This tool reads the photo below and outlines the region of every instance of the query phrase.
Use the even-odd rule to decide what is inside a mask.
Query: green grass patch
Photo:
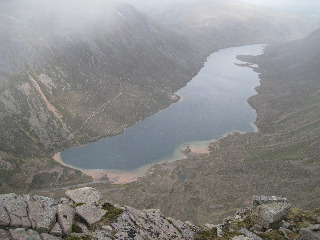
[[[84,205],[86,203],[77,203],[76,202],[75,207],[78,207]]]
[[[238,220],[231,223],[231,226],[236,229],[238,230],[242,228],[251,229],[255,224],[251,219],[250,217],[247,217],[242,220],[243,221]]]
[[[218,239],[217,234],[217,230],[218,229],[214,228],[210,230],[205,230],[198,232],[196,238],[195,236],[195,240],[213,240]]]
[[[266,232],[258,235],[263,239],[267,239],[282,240],[287,240],[287,239],[282,232],[281,232],[277,230],[273,230],[269,232]]]
[[[312,210],[303,210],[295,208],[292,208],[286,218],[287,220],[296,222],[297,223],[297,227],[298,229],[305,228],[311,225],[318,224],[320,224],[319,220],[320,216],[320,208]]]
[[[109,203],[105,203],[102,208],[107,211],[106,216],[105,214],[105,218],[107,218],[111,221],[114,221],[118,216],[122,214],[123,210],[115,207],[111,204]]]

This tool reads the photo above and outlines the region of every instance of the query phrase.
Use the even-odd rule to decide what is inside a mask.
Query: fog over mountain
[[[259,6],[267,7],[272,9],[276,9],[289,12],[296,12],[308,14],[314,13],[315,14],[319,14],[320,5],[319,1],[315,0],[303,0],[305,1],[297,0],[238,0],[241,2],[247,3]]]

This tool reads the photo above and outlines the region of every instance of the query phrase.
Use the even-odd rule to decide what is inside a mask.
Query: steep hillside
[[[73,8],[72,1],[62,1],[54,4],[49,1],[32,1],[27,3],[13,2],[2,2],[1,9],[7,9],[1,13],[1,32],[5,33],[1,38],[1,99],[0,110],[2,118],[0,128],[1,132],[0,149],[18,154],[42,156],[78,143],[89,141],[102,136],[108,136],[120,133],[125,127],[134,123],[172,103],[173,92],[182,87],[199,68],[204,57],[192,55],[187,44],[183,43],[179,36],[164,29],[156,24],[147,17],[138,13],[131,6],[114,1],[95,1],[89,5],[87,1],[81,0]]]
[[[186,160],[159,165],[153,169],[152,174],[140,179],[135,183],[122,186],[118,189],[105,185],[97,186],[102,189],[112,189],[112,191],[104,190],[106,197],[140,208],[161,208],[165,214],[184,220],[189,219],[196,223],[204,223],[208,221],[218,221],[235,211],[235,206],[246,206],[252,195],[265,193],[269,195],[287,196],[296,206],[311,208],[320,206],[320,177],[319,173],[320,165],[320,77],[320,45],[320,31],[318,30],[307,38],[287,43],[267,47],[263,55],[256,57],[241,56],[240,58],[260,65],[254,69],[260,73],[261,85],[256,89],[258,94],[249,99],[249,103],[256,109],[258,115],[256,122],[259,132],[242,134],[238,133],[231,134],[209,145],[210,153],[197,157],[191,156]]]
[[[2,192],[6,187],[24,189],[52,185],[66,184],[87,180],[79,171],[68,169],[58,165],[49,159],[41,159],[65,148],[94,140],[103,136],[109,136],[121,133],[125,128],[169,105],[178,99],[173,93],[186,84],[198,71],[204,62],[205,56],[191,51],[192,47],[177,34],[167,30],[126,4],[111,0],[105,1],[38,1],[16,1],[1,1],[0,29],[0,157]]]

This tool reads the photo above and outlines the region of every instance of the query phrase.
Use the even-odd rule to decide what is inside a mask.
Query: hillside
[[[180,88],[198,71],[204,58],[189,51],[190,47],[187,43],[183,43],[180,36],[164,29],[152,21],[148,17],[137,12],[130,6],[116,1],[96,2],[90,5],[84,0],[78,3],[76,8],[68,7],[68,2],[61,2],[54,7],[50,1],[36,5],[37,1],[24,3],[17,9],[18,2],[2,3],[1,9],[8,8],[1,16],[1,32],[7,33],[1,36],[1,111],[1,149],[17,154],[41,156],[63,149],[71,145],[91,141],[98,137],[115,135],[122,132],[124,128],[169,105],[173,92]],[[43,8],[41,12],[36,11],[38,7]],[[93,9],[85,9],[89,5]]]
[[[95,140],[104,136],[112,136],[120,133],[127,127],[169,105],[178,99],[172,94],[186,84],[198,71],[204,62],[205,56],[191,51],[192,46],[179,35],[162,27],[129,5],[116,1],[78,1],[74,7],[72,1],[1,1],[0,26],[1,35],[0,40],[0,133],[1,184],[9,184],[11,188],[33,188],[40,184],[65,184],[90,180],[78,171],[67,169],[49,159],[53,154],[66,148]],[[20,186],[20,178],[27,178]]]
[[[204,223],[208,221],[219,221],[236,210],[236,206],[246,206],[252,194],[263,194],[285,196],[298,207],[312,208],[320,205],[319,199],[320,193],[319,157],[320,141],[320,113],[319,108],[320,100],[319,96],[320,90],[320,61],[320,31],[318,30],[307,38],[278,45],[272,45],[267,47],[264,54],[257,57],[240,56],[239,58],[260,65],[254,70],[260,73],[261,85],[256,88],[258,94],[250,98],[249,102],[257,112],[256,124],[259,129],[259,133],[234,133],[214,142],[209,145],[210,153],[198,157],[190,155],[189,159],[156,166],[150,175],[140,179],[136,182],[116,187],[102,184],[98,186],[108,199],[113,199],[138,208],[161,208],[165,214],[182,220],[190,220],[196,223]]]

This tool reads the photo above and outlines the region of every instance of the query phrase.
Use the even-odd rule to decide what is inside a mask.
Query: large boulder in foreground
[[[290,205],[288,203],[284,202],[275,202],[273,203],[263,204],[257,207],[256,208],[251,215],[251,219],[257,224],[265,228],[273,228],[288,214],[290,209]]]
[[[72,190],[70,190],[65,193],[67,197],[76,203],[83,203],[99,205],[102,203],[102,196],[95,188],[89,187],[85,187],[83,188]]]
[[[252,204],[255,208],[251,215],[251,219],[257,224],[267,229],[269,228],[278,227],[279,224],[282,219],[289,213],[290,207],[286,198],[274,196],[258,195],[254,195],[252,198]]]

